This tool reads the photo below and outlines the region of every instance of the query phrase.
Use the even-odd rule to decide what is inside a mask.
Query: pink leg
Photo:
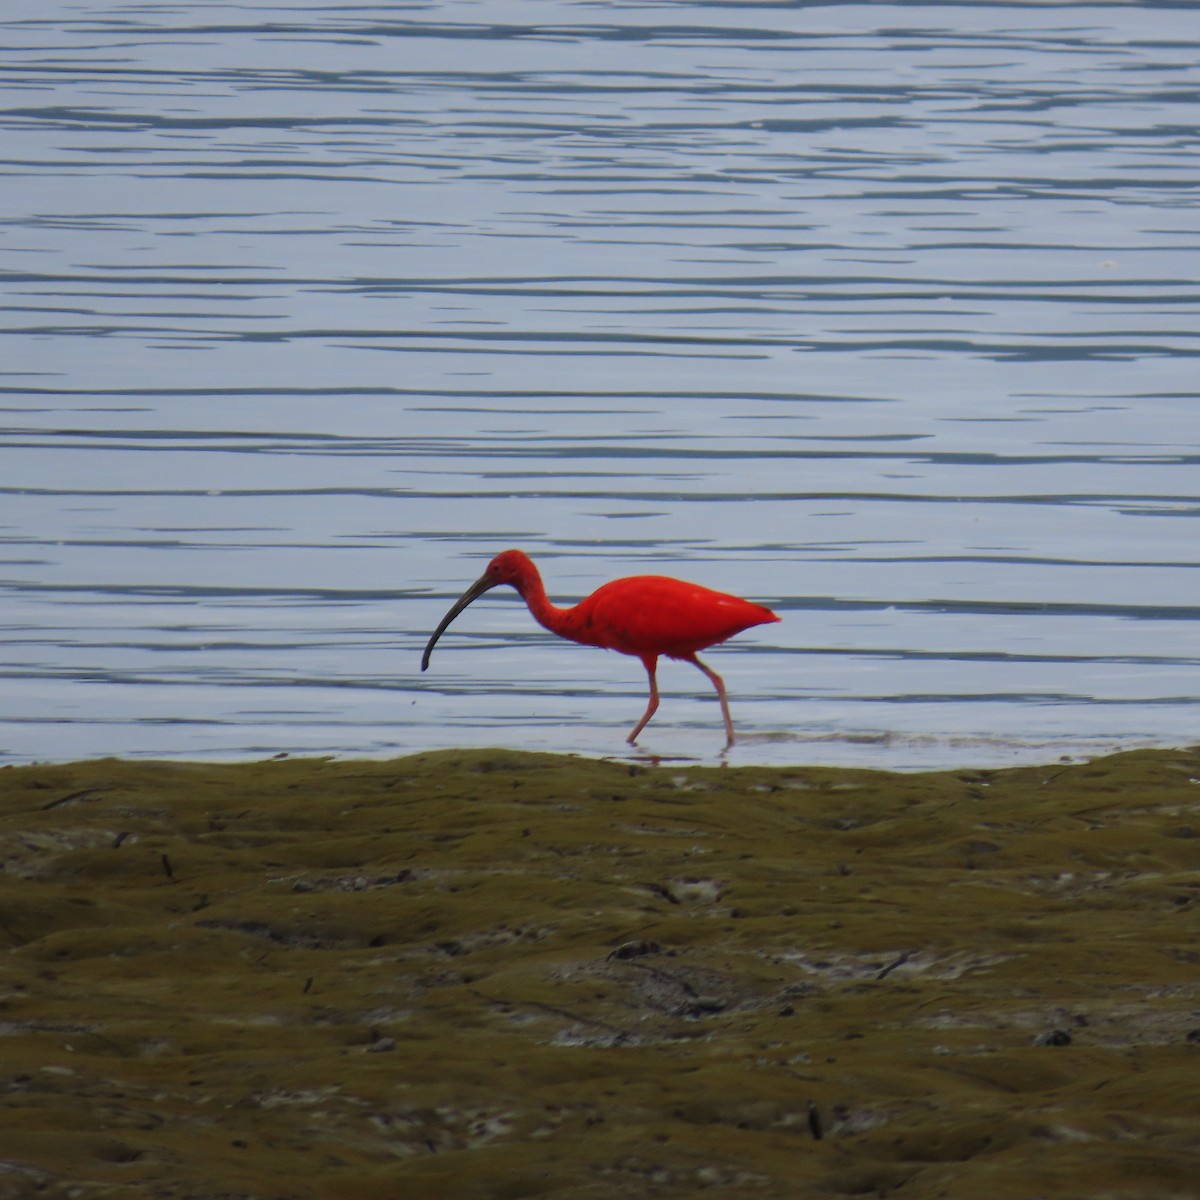
[[[648,706],[643,715],[627,738],[628,743],[635,743],[637,738],[656,711],[659,705],[659,697],[656,680],[657,655],[649,655],[641,659],[648,673],[650,690]]]
[[[687,659],[695,665],[708,677],[715,687],[721,706],[727,736],[726,751],[735,744],[735,736],[726,693],[722,678],[693,655]]]

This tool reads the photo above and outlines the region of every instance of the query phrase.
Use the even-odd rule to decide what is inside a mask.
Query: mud
[[[332,1200],[686,1197],[1198,1197],[1200,1189],[1200,751],[1134,752],[1088,763],[919,775],[828,769],[676,769],[497,751],[427,754],[389,762],[280,761],[219,766],[109,761],[0,769],[0,1095],[0,1196]]]

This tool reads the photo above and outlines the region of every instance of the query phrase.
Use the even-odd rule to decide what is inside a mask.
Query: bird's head
[[[476,599],[493,588],[505,584],[512,585],[523,594],[526,581],[537,576],[537,569],[525,553],[519,550],[511,549],[497,554],[489,563],[483,574],[454,604],[442,620],[427,644],[422,659],[422,671],[426,671],[434,647],[442,634],[459,614]]]
[[[496,586],[502,584],[511,584],[520,591],[525,580],[536,571],[532,562],[523,551],[515,549],[509,549],[498,554],[490,561],[483,576],[477,581],[477,585],[485,579],[489,581],[489,586]]]

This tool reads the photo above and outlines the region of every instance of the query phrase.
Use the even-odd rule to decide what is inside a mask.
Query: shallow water
[[[883,5],[492,3],[328,8],[291,1],[275,5],[15,5],[0,20],[0,164],[4,187],[0,485],[0,753],[7,762],[104,754],[243,757],[293,752],[375,755],[478,743],[615,755],[645,702],[638,662],[558,642],[532,623],[513,594],[492,593],[461,616],[420,675],[420,650],[444,611],[498,549],[518,544],[535,556],[560,603],[620,574],[671,573],[768,603],[784,618],[712,652],[743,736],[730,762],[854,762],[905,767],[1054,757],[1128,745],[1193,743],[1200,728],[1200,420],[1197,416],[1200,12],[1189,5]],[[692,667],[665,664],[662,705],[641,752],[712,759],[722,743],[716,700]]]

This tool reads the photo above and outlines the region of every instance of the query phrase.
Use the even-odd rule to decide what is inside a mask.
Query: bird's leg
[[[656,711],[659,705],[659,697],[656,680],[657,655],[647,655],[642,657],[642,661],[648,673],[650,690],[648,706],[643,715],[627,738],[627,742],[634,743],[639,735]]]
[[[735,744],[735,736],[723,680],[720,676],[693,655],[688,660],[698,667],[710,680],[715,687],[721,706],[727,736],[726,751]]]

